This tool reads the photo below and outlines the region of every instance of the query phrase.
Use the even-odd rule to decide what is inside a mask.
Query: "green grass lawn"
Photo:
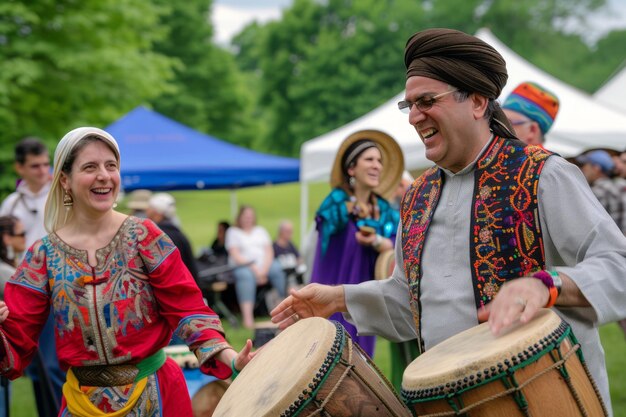
[[[208,246],[214,238],[217,222],[223,219],[231,220],[231,193],[227,191],[191,191],[172,193],[177,201],[178,212],[184,232],[188,235],[196,252],[203,246]],[[294,224],[294,242],[299,242],[301,232],[299,225],[300,189],[298,183],[278,186],[259,187],[237,191],[238,204],[249,204],[257,209],[258,223],[266,228],[274,238],[279,222],[283,219],[290,219]],[[626,340],[622,331],[616,324],[610,324],[599,328],[606,355],[614,411],[616,417],[626,417],[626,376],[623,372],[626,367]],[[32,417],[37,415],[30,382],[24,377],[13,382],[13,397],[11,408],[11,417]],[[385,375],[389,375],[390,363],[388,343],[382,339],[378,340],[374,361]],[[326,183],[311,185],[309,195],[309,217],[312,218],[313,214],[329,189]],[[254,337],[251,332],[242,328],[234,329],[224,322],[228,337],[232,345],[238,349],[242,346],[246,339]],[[124,201],[119,208],[124,210]]]
[[[215,191],[195,191],[173,192],[177,202],[177,210],[182,223],[182,228],[189,238],[196,252],[203,246],[209,246],[215,237],[218,221],[223,220],[233,222],[234,218],[231,214],[231,192],[226,190]],[[241,189],[236,192],[236,198],[239,205],[250,205],[256,209],[258,224],[266,228],[271,236],[275,239],[279,223],[284,219],[293,221],[294,227],[294,242],[299,245],[301,232],[300,227],[300,187],[296,184],[281,185]],[[319,183],[310,185],[308,213],[311,220],[322,199],[330,190],[329,185],[325,183]],[[119,207],[123,209],[123,202]]]

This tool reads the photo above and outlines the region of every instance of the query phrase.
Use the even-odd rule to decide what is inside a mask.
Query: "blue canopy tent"
[[[121,153],[121,167],[122,185],[125,191],[131,191],[137,189],[147,189],[155,191],[205,189],[233,189],[268,184],[274,184],[299,181],[299,159],[264,154],[230,144],[196,131],[147,108],[138,107],[105,129],[118,141]]]

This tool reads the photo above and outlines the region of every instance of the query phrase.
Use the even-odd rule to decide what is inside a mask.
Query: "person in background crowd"
[[[266,229],[256,224],[256,212],[251,206],[242,205],[240,209],[234,225],[229,228],[226,233],[226,245],[229,255],[229,263],[234,266],[238,266],[233,273],[236,279],[235,287],[242,316],[243,325],[248,329],[253,329],[255,325],[254,320],[254,306],[258,287],[269,283],[276,289],[281,300],[286,296],[286,281],[285,274],[278,262],[274,257],[271,239]]]
[[[388,200],[394,193],[400,180],[404,167],[404,158],[400,147],[392,137],[380,131],[374,130],[362,130],[349,135],[341,144],[335,157],[331,173],[331,184],[332,190],[320,205],[315,218],[318,236],[311,282],[335,285],[342,284],[354,284],[374,279],[375,264],[379,254],[393,248],[400,213],[392,207]],[[346,328],[352,339],[372,358],[374,354],[375,337],[358,334],[355,326],[344,319],[339,313],[330,317],[339,322]]]
[[[5,198],[0,207],[0,216],[7,215],[14,215],[22,221],[26,231],[26,246],[29,247],[38,239],[45,236],[46,232],[43,224],[44,208],[50,185],[51,176],[48,150],[39,138],[27,137],[18,142],[15,148],[15,169],[20,178],[16,191]]]
[[[624,234],[626,235],[626,152],[614,151],[610,153],[615,167],[613,171],[613,183],[615,190],[617,202],[614,209],[616,211],[612,214],[610,213]],[[617,322],[626,337],[626,319],[621,320]]]
[[[527,144],[543,147],[545,142],[545,136],[552,126],[559,110],[559,100],[554,94],[538,84],[529,82],[525,82],[518,85],[505,100],[502,108],[514,129],[516,137]]]
[[[224,258],[228,256],[228,252],[225,245],[226,239],[226,233],[231,224],[227,221],[223,220],[218,223],[217,228],[217,234],[211,246],[214,255],[219,258]]]
[[[15,169],[20,178],[16,191],[5,199],[0,207],[0,216],[12,215],[18,218],[24,227],[26,235],[25,247],[29,248],[34,242],[46,235],[44,224],[44,210],[51,183],[50,162],[48,150],[39,138],[27,137],[17,143],[15,147]],[[65,380],[65,374],[60,368],[54,344],[54,323],[49,319],[40,335],[38,352],[26,372],[32,383],[39,417],[56,417],[60,406],[62,386]]]
[[[56,148],[54,160],[55,171],[45,211],[45,225],[49,234],[32,245],[5,289],[5,301],[0,303],[0,335],[4,343],[0,356],[0,373],[12,379],[19,377],[36,350],[39,333],[51,310],[56,332],[56,346],[62,366],[68,371],[59,415],[81,417],[112,415],[192,417],[191,403],[181,368],[162,351],[174,334],[186,343],[196,356],[203,372],[224,380],[247,364],[255,354],[251,352],[252,342],[248,340],[239,355],[226,341],[219,318],[203,301],[201,293],[171,240],[150,220],[128,216],[113,209],[120,189],[120,157],[118,144],[111,135],[99,128],[83,127],[71,131],[63,137]]]
[[[327,285],[311,284],[290,294],[272,313],[272,320],[284,328],[303,318],[314,316],[327,317],[339,311],[355,324],[360,334],[378,334],[396,342],[416,338],[421,353],[459,333],[485,322],[493,335],[500,335],[518,321],[528,323],[541,308],[553,308],[568,322],[580,345],[589,371],[610,416],[612,412],[604,354],[598,331],[599,325],[626,318],[626,238],[594,197],[578,167],[538,146],[529,146],[517,139],[497,100],[508,78],[505,61],[494,48],[477,37],[452,29],[426,29],[410,37],[405,47],[406,83],[405,99],[398,103],[425,146],[425,156],[436,164],[415,180],[403,199],[396,251],[396,266],[390,279],[363,282],[356,285]]]
[[[615,169],[615,164],[610,154],[604,150],[593,150],[577,157],[576,160],[592,191],[598,200],[622,231],[626,230],[622,220],[623,213],[622,202],[622,198],[616,184],[611,178]]]
[[[402,199],[404,195],[412,183],[413,183],[414,179],[410,172],[405,170],[402,175],[402,176],[398,185],[390,202],[393,208],[399,211]]]
[[[173,242],[180,252],[183,262],[197,283],[198,277],[198,272],[191,244],[186,236],[179,227],[180,222],[176,214],[176,203],[175,199],[171,194],[165,193],[156,193],[149,198],[146,212],[147,218],[155,222],[160,229],[164,231]]]
[[[614,173],[617,184],[621,184],[626,183],[626,152],[615,151],[615,153],[611,155],[615,166]]]
[[[11,215],[0,216],[0,300],[4,299],[4,287],[16,270],[18,256],[26,250],[25,239],[25,230],[20,220],[16,217]],[[0,378],[0,416],[5,417],[9,417],[9,400],[10,388],[8,379],[4,376]]]
[[[287,283],[289,287],[292,287],[303,284],[303,274],[306,268],[298,250],[292,241],[293,235],[293,225],[289,220],[284,220],[279,223],[277,238],[273,243],[273,248],[275,256],[287,276]]]
[[[22,253],[26,250],[25,239],[25,229],[19,218],[9,215],[7,216],[0,216],[0,299],[4,299],[4,286],[15,272],[17,265],[17,261]]]
[[[147,218],[147,214],[148,204],[149,200],[152,195],[152,191],[145,189],[138,189],[129,193],[127,207],[131,210],[130,214],[136,217],[141,218]]]

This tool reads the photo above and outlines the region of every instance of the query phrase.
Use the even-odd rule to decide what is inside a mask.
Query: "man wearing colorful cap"
[[[550,129],[557,115],[559,108],[559,100],[555,95],[538,84],[529,82],[525,82],[518,85],[506,99],[502,107],[504,111],[515,131],[517,137],[524,142],[531,145],[543,146],[545,140],[545,136]]]
[[[403,199],[395,249],[396,266],[390,279],[337,286],[310,285],[291,294],[272,312],[273,320],[283,328],[304,317],[317,316],[327,317],[338,310],[355,324],[360,334],[378,334],[396,342],[416,338],[419,349],[423,351],[486,320],[493,335],[502,335],[516,322],[528,323],[542,307],[554,307],[571,327],[581,345],[588,366],[609,415],[611,410],[608,380],[603,351],[597,329],[599,325],[626,317],[623,295],[626,291],[626,238],[595,199],[578,167],[537,146],[529,146],[517,139],[497,100],[507,80],[506,62],[493,47],[476,37],[452,29],[427,29],[412,36],[405,47],[406,83],[405,100],[398,103],[424,145],[426,157],[435,164],[414,182]],[[571,400],[556,397],[551,400],[563,403]]]

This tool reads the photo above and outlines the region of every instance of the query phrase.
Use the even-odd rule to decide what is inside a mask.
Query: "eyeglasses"
[[[420,112],[424,112],[430,110],[437,101],[444,96],[459,90],[454,89],[435,95],[425,95],[420,97],[415,101],[405,100],[398,102],[398,109],[404,113],[408,114],[413,106],[414,104]]]
[[[532,123],[532,121],[530,120],[519,120],[517,121],[510,121],[511,125],[514,126],[518,126],[530,123]]]
[[[11,233],[11,236],[16,237],[24,237],[26,236],[26,232],[24,231],[20,233]]]

